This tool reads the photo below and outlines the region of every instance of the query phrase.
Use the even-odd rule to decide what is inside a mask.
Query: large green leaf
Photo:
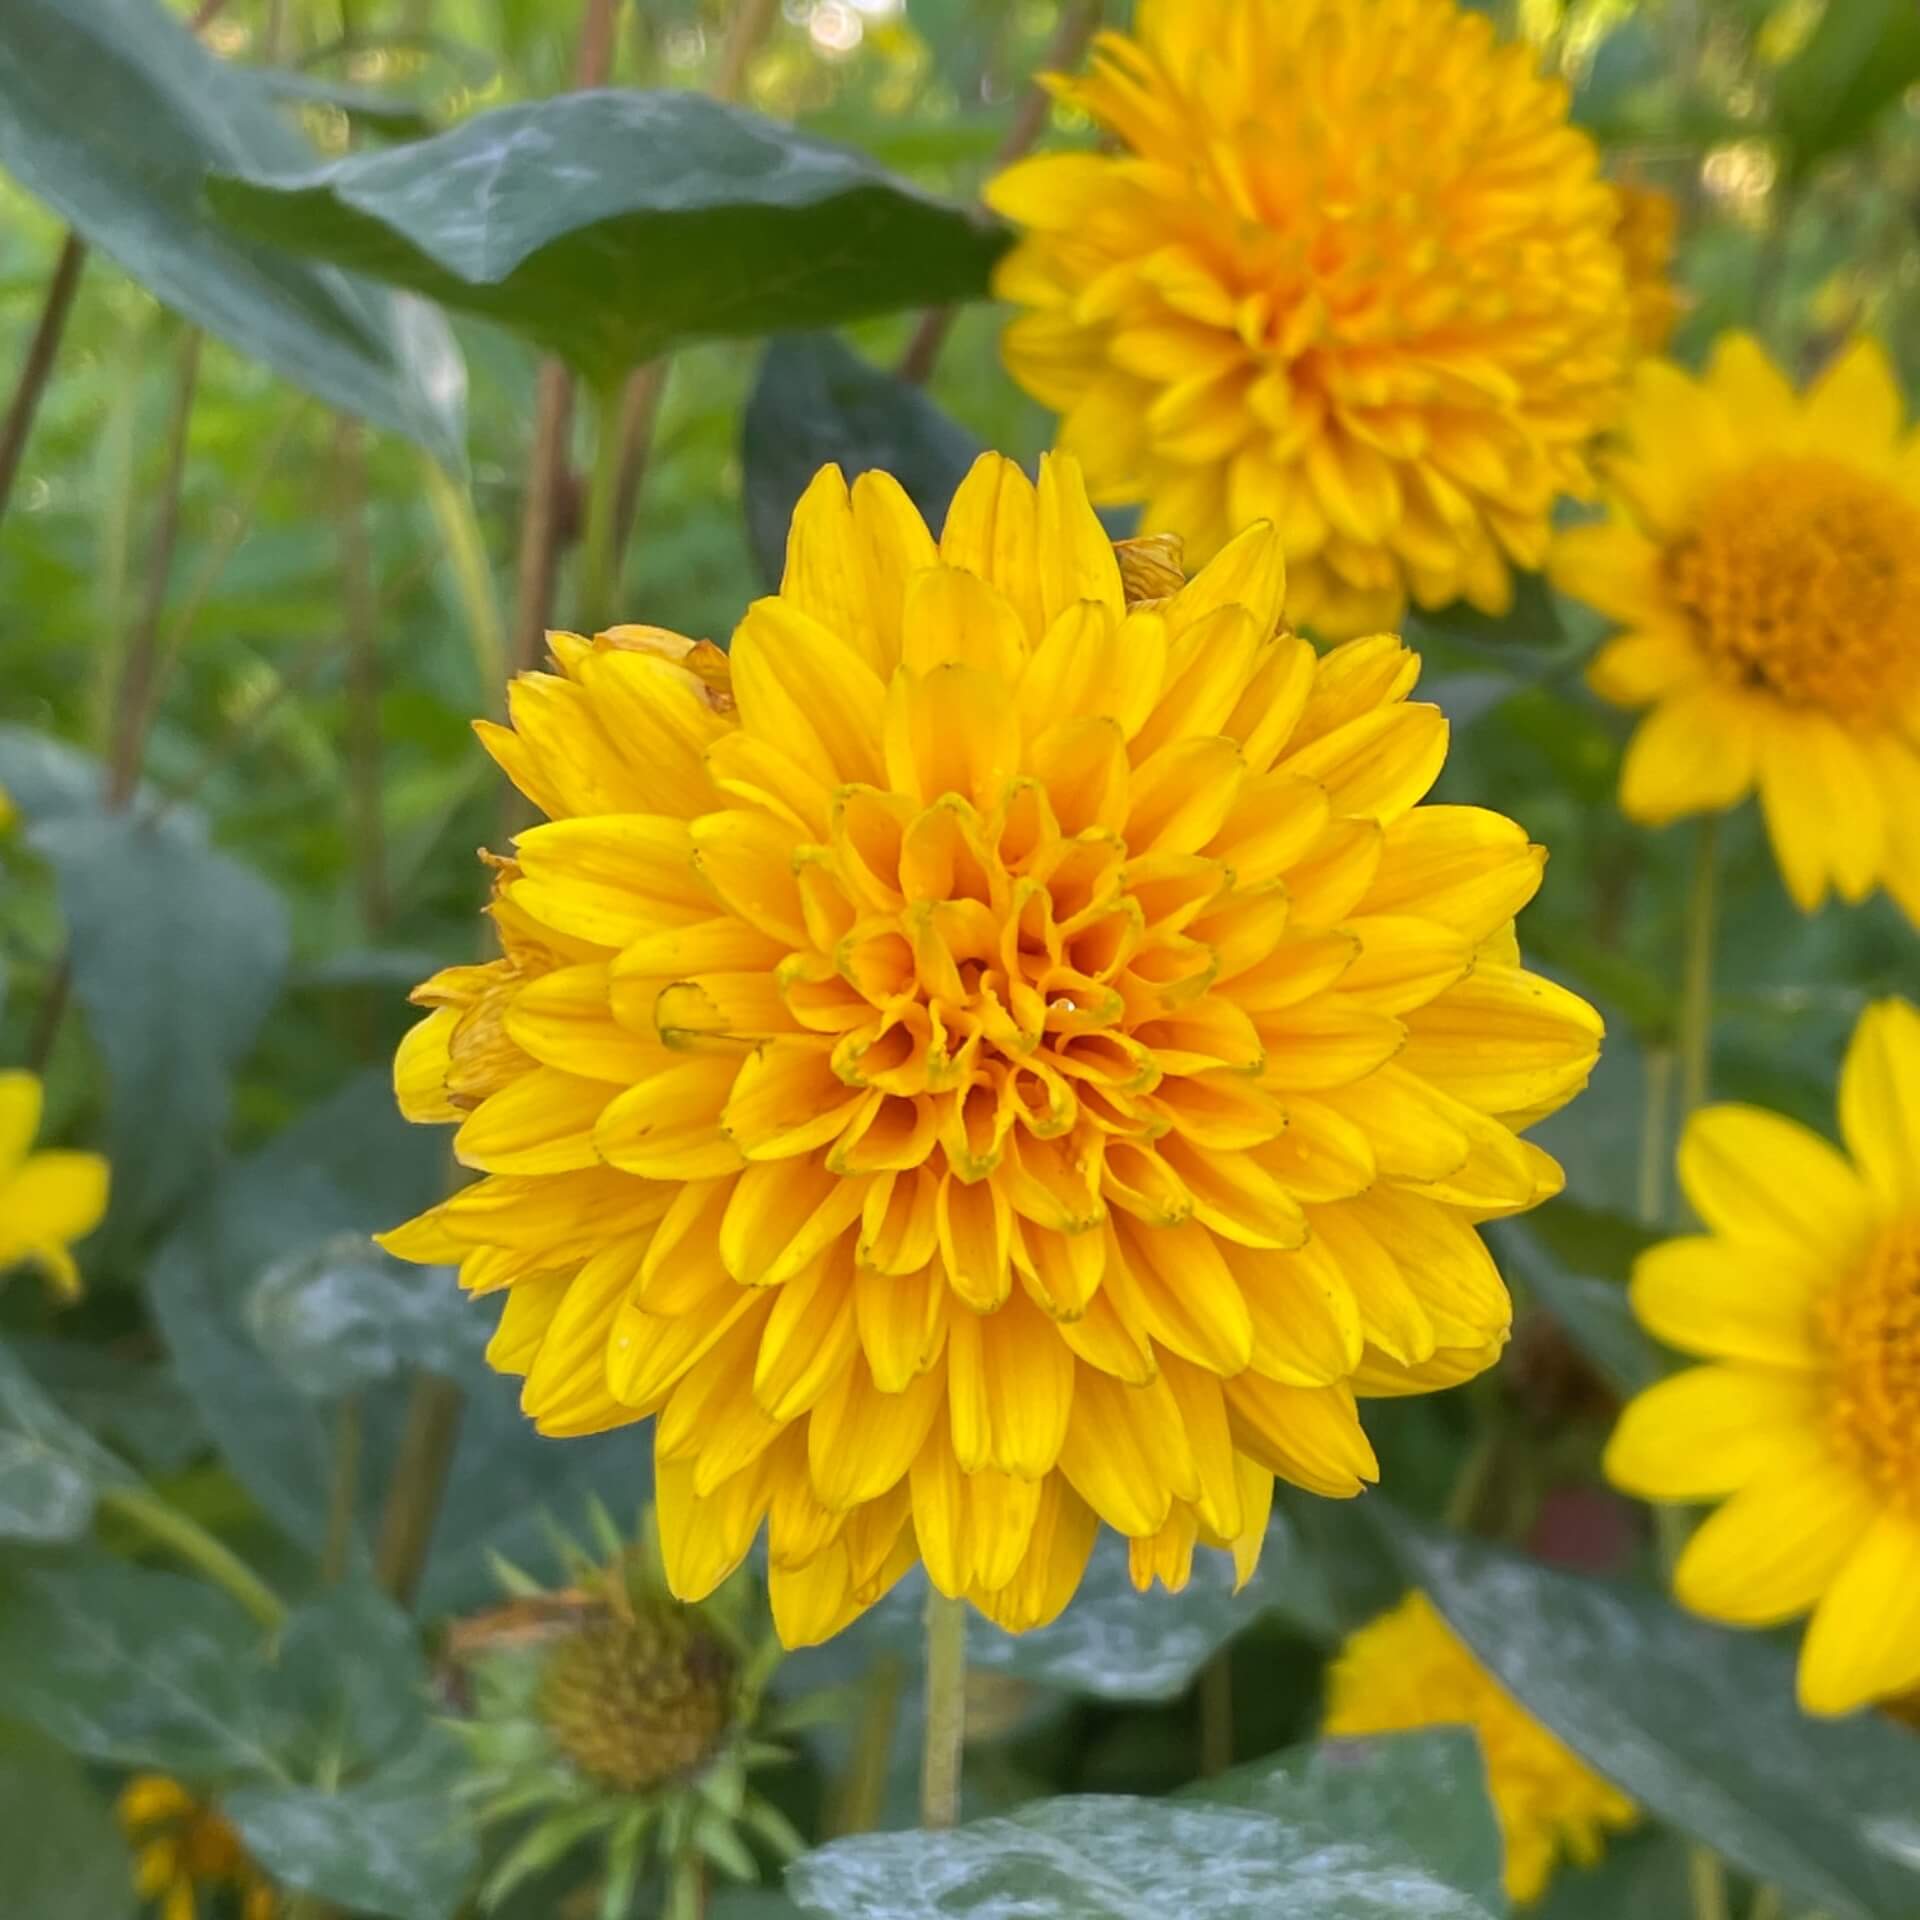
[[[197,1580],[98,1561],[55,1569],[18,1569],[0,1577],[0,1713],[28,1721],[72,1751],[109,1764],[197,1775],[273,1775],[287,1729],[260,1682],[264,1671],[259,1629],[232,1600]]]
[[[52,1402],[8,1348],[0,1344],[0,1540],[52,1543],[77,1539],[90,1528],[98,1488],[131,1480],[131,1472]]]
[[[1504,1265],[1527,1285],[1532,1294],[1622,1397],[1641,1391],[1670,1370],[1671,1363],[1661,1347],[1638,1325],[1623,1280],[1567,1265],[1530,1219],[1499,1223],[1491,1237]],[[1596,1265],[1611,1266],[1610,1249],[1602,1243],[1591,1250]],[[1558,1244],[1579,1247],[1578,1238]]]
[[[495,320],[555,351],[593,379],[606,382],[661,352],[702,339],[747,336],[981,296],[1005,233],[972,213],[934,200],[856,154],[691,92],[600,91],[516,104],[476,116],[436,138],[302,172],[271,165],[237,165],[209,183],[213,204],[237,229],[432,296],[449,307]]]
[[[1875,118],[1920,77],[1920,11],[1908,0],[1830,0],[1811,36],[1779,73],[1775,82],[1774,117],[1791,171],[1803,172],[1819,159],[1863,136]]]
[[[50,1740],[22,1728],[0,1726],[0,1861],[4,1861],[5,1907],[23,1920],[131,1920],[135,1905],[131,1864],[116,1822],[80,1766]]]
[[[409,436],[450,464],[464,460],[465,369],[442,318],[422,304],[291,258],[270,242],[238,236],[218,223],[203,199],[210,172],[286,171],[312,163],[313,153],[273,104],[275,82],[215,58],[156,0],[9,0],[0,46],[0,164],[165,303],[324,401]]]
[[[73,989],[106,1065],[110,1103],[107,1147],[115,1169],[109,1244],[124,1247],[129,1236],[157,1223],[209,1175],[226,1130],[230,1077],[279,993],[290,946],[285,907],[267,883],[175,822],[155,824],[130,815],[74,810],[32,826],[27,844],[52,866],[68,933]]]
[[[1022,1920],[1166,1920],[1169,1915],[1202,1915],[1217,1920],[1483,1920],[1504,1910],[1430,1873],[1410,1843],[1377,1831],[1332,1835],[1317,1810],[1305,1816],[1190,1801],[1157,1801],[1119,1797],[1061,1797],[945,1833],[907,1832],[836,1841],[789,1868],[788,1889],[803,1910],[841,1920],[935,1920],[936,1916],[1018,1917]]]
[[[220,1171],[159,1255],[150,1277],[152,1301],[179,1374],[223,1457],[265,1511],[293,1538],[317,1554],[326,1538],[331,1457],[330,1408],[290,1393],[281,1372],[255,1338],[247,1307],[261,1276],[296,1251],[337,1235],[369,1235],[432,1203],[444,1178],[444,1144],[432,1130],[407,1126],[395,1109],[387,1074],[369,1072],[314,1108],[260,1153]],[[489,1371],[480,1355],[497,1314],[490,1303],[461,1297],[450,1270],[415,1275],[414,1285],[444,1289],[454,1332],[466,1327],[466,1349],[450,1372],[468,1390],[457,1446],[420,1600],[429,1612],[479,1604],[497,1592],[487,1566],[490,1551],[543,1565],[549,1557],[544,1521],[576,1522],[590,1492],[629,1510],[648,1481],[649,1455],[645,1434],[635,1429],[563,1443],[539,1437],[519,1409],[517,1383]],[[406,1385],[394,1380],[362,1395],[361,1520],[376,1524],[403,1419]]]
[[[1409,1855],[1440,1882],[1474,1895],[1491,1912],[1503,1909],[1503,1845],[1489,1797],[1481,1751],[1472,1733],[1460,1728],[1439,1729],[1370,1739],[1327,1739],[1226,1773],[1189,1790],[1188,1796],[1271,1814],[1309,1834],[1318,1822],[1330,1848],[1357,1840]]]
[[[1887,1822],[1910,1821],[1920,1801],[1920,1742],[1874,1714],[1836,1723],[1808,1718],[1795,1705],[1792,1650],[1768,1637],[1722,1629],[1683,1614],[1646,1587],[1578,1578],[1492,1545],[1442,1536],[1394,1520],[1390,1533],[1411,1582],[1425,1588],[1473,1650],[1528,1709],[1649,1812],[1701,1840],[1762,1880],[1779,1885],[1836,1916],[1876,1920],[1920,1911],[1920,1859],[1888,1838]]]
[[[342,1788],[245,1786],[222,1796],[221,1809],[238,1827],[250,1851],[280,1886],[317,1896],[355,1914],[391,1916],[393,1920],[446,1920],[459,1909],[478,1860],[473,1822],[456,1797],[465,1764],[459,1743],[444,1728],[428,1727],[412,1748],[384,1767]]]
[[[898,480],[932,528],[942,527],[953,493],[982,446],[922,391],[864,360],[831,333],[785,335],[772,341],[763,355],[745,413],[742,440],[743,495],[749,536],[763,579],[771,586],[781,578],[791,511],[815,473],[827,463],[838,463],[848,479],[878,467]]]

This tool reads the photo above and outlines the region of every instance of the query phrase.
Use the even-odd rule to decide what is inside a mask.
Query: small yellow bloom
[[[109,1189],[108,1165],[102,1157],[84,1152],[30,1152],[42,1117],[42,1083],[33,1075],[22,1071],[0,1072],[0,1271],[27,1260],[41,1267],[64,1298],[78,1297],[81,1281],[70,1247],[95,1229],[105,1214]]]
[[[1785,884],[1803,911],[1817,909],[1831,887],[1856,902],[1881,884],[1920,922],[1920,435],[1903,426],[1904,405],[1883,351],[1865,339],[1847,348],[1804,396],[1797,396],[1750,336],[1723,336],[1702,380],[1660,361],[1643,363],[1608,478],[1612,518],[1562,535],[1551,563],[1556,583],[1625,626],[1598,654],[1589,674],[1596,691],[1620,705],[1651,708],[1629,744],[1620,787],[1622,808],[1649,825],[1735,806],[1756,789]]]
[[[509,1290],[491,1352],[544,1432],[584,1433],[652,1416],[666,1573],[683,1600],[710,1593],[769,1524],[772,1606],[789,1644],[832,1634],[912,1564],[1015,1630],[1050,1620],[1071,1597],[1102,1520],[1130,1538],[1135,1580],[1183,1584],[1197,1543],[1233,1550],[1245,1575],[1265,1533],[1275,1475],[1341,1497],[1376,1475],[1354,1396],[1449,1386],[1491,1365],[1507,1335],[1510,1301],[1474,1225],[1557,1191],[1560,1170],[1518,1132],[1583,1086],[1600,1041],[1592,1009],[1520,965],[1512,917],[1535,891],[1545,853],[1500,815],[1419,804],[1445,759],[1444,716],[1409,697],[1420,663],[1391,635],[1321,654],[1280,624],[1285,572],[1275,531],[1255,526],[1188,582],[1165,546],[1114,551],[1065,456],[1027,476],[989,454],[959,488],[938,545],[891,478],[823,470],[796,509],[781,592],[751,607],[728,655],[646,627],[552,639],[556,673],[521,677],[487,746],[551,820],[520,835],[493,908],[506,957],[429,980],[395,1077],[411,1118],[460,1124],[455,1151],[489,1176],[385,1240],[401,1257],[457,1264],[472,1291]]]
[[[1614,236],[1623,256],[1628,286],[1631,346],[1637,355],[1657,354],[1665,349],[1680,316],[1681,300],[1672,278],[1677,212],[1673,198],[1662,190],[1631,182],[1617,182],[1615,188],[1620,206]]]
[[[1566,88],[1537,74],[1529,48],[1497,45],[1488,19],[1447,0],[1141,0],[1133,34],[1102,33],[1088,74],[1053,84],[1110,137],[1106,149],[1025,159],[990,184],[987,200],[1022,232],[997,272],[997,293],[1024,311],[1007,327],[1003,354],[1015,379],[1062,416],[1058,444],[1082,460],[1096,502],[1144,502],[1144,529],[1176,531],[1203,561],[1250,521],[1272,519],[1284,537],[1293,621],[1335,638],[1396,626],[1410,595],[1426,608],[1464,598],[1494,614],[1511,604],[1510,568],[1542,565],[1555,496],[1589,493],[1588,442],[1618,414],[1628,354],[1629,302],[1615,191],[1599,177],[1594,143],[1568,122]]]
[[[275,1890],[249,1856],[233,1827],[214,1807],[168,1776],[148,1774],[133,1777],[121,1792],[118,1807],[121,1824],[134,1850],[136,1891],[143,1900],[151,1903],[156,1920],[193,1920],[204,1911],[209,1916],[223,1911],[222,1894],[230,1894],[237,1920],[275,1920],[281,1909]]]
[[[1505,1843],[1505,1888],[1514,1902],[1531,1903],[1543,1894],[1562,1855],[1583,1866],[1600,1858],[1606,1831],[1628,1827],[1638,1818],[1635,1806],[1529,1714],[1478,1661],[1423,1592],[1417,1591],[1348,1638],[1330,1671],[1326,1732],[1354,1737],[1453,1724],[1473,1730],[1482,1749],[1491,1799]]]
[[[1858,1024],[1841,1075],[1838,1112],[1845,1155],[1799,1124],[1756,1108],[1723,1104],[1695,1115],[1680,1145],[1679,1178],[1707,1233],[1663,1242],[1641,1256],[1631,1294],[1640,1321],[1665,1342],[1709,1361],[1657,1384],[1630,1402],[1608,1447],[1605,1470],[1618,1486],[1653,1501],[1725,1501],[1691,1538],[1675,1570],[1676,1595],[1695,1611],[1739,1625],[1770,1626],[1813,1610],[1799,1661],[1799,1696],[1807,1712],[1832,1715],[1920,1687],[1920,1013],[1903,1000],[1872,1005]]]

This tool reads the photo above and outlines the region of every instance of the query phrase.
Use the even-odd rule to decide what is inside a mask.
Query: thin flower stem
[[[414,1381],[400,1451],[388,1491],[375,1562],[376,1580],[402,1605],[411,1604],[425,1565],[457,1438],[463,1403],[461,1388],[442,1376],[424,1373]]]
[[[1783,1920],[1785,1909],[1784,1898],[1779,1888],[1772,1885],[1761,1885],[1755,1889],[1749,1911],[1748,1920]]]
[[[864,1699],[854,1737],[853,1752],[835,1802],[830,1831],[835,1837],[872,1831],[879,1823],[896,1730],[899,1700],[903,1682],[903,1664],[897,1656],[883,1655],[874,1662],[865,1679]]]
[[[532,671],[538,664],[551,611],[561,533],[561,499],[566,485],[572,402],[572,381],[563,363],[554,358],[543,363],[537,376],[533,436],[520,531],[516,604],[509,669],[513,673]]]
[[[137,1527],[155,1541],[165,1545],[227,1593],[267,1629],[276,1629],[286,1620],[287,1606],[227,1546],[189,1515],[143,1484],[108,1487],[99,1496],[100,1507]]]
[[[1100,21],[1104,0],[1076,0],[1064,10],[1054,37],[1041,59],[1041,73],[1063,71],[1077,66]],[[949,306],[925,310],[896,369],[899,379],[921,386],[930,378],[958,310]],[[1014,120],[989,166],[996,174],[1027,153],[1045,130],[1051,98],[1037,76],[1029,87]]]
[[[703,1920],[706,1910],[706,1876],[703,1863],[690,1844],[677,1855],[670,1870],[666,1905],[661,1920]]]
[[[929,1829],[947,1829],[959,1824],[966,1707],[966,1666],[967,1604],[963,1599],[946,1597],[930,1586],[926,1614],[926,1680],[925,1725],[921,1778],[922,1825]]]
[[[86,245],[74,232],[67,233],[20,374],[0,432],[0,516],[4,514],[38,407],[44,392],[75,297],[87,255]]]
[[[1696,1844],[1688,1849],[1688,1877],[1694,1920],[1730,1920],[1730,1905],[1725,1869],[1718,1856],[1707,1846]]]
[[[149,558],[143,605],[120,666],[114,704],[108,764],[108,804],[116,810],[127,807],[138,787],[145,745],[158,689],[158,637],[179,529],[181,497],[203,335],[191,328],[181,339],[169,425],[162,485]]]
[[[1698,829],[1686,920],[1684,965],[1678,1039],[1681,1074],[1680,1103],[1683,1120],[1705,1103],[1710,1093],[1717,865],[1719,829],[1718,815],[1706,814]]]
[[[481,701],[492,710],[501,709],[508,673],[507,644],[494,577],[469,485],[455,482],[431,455],[420,455],[423,482],[463,614]]]
[[[1202,1670],[1199,1683],[1200,1741],[1200,1771],[1203,1778],[1216,1778],[1232,1767],[1234,1756],[1234,1699],[1230,1648],[1222,1646]]]
[[[612,541],[612,575],[617,584],[623,577],[624,558],[631,539],[638,498],[652,450],[655,430],[671,362],[664,356],[642,366],[627,379],[623,395],[619,428],[619,468],[614,501]]]
[[[611,623],[617,592],[618,554],[618,513],[622,460],[622,435],[625,412],[625,385],[610,385],[596,397],[594,463],[587,497],[578,616],[584,631],[595,634]]]

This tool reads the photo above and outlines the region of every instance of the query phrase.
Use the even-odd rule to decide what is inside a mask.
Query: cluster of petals
[[[1096,502],[1143,502],[1145,529],[1178,532],[1198,560],[1262,517],[1279,528],[1290,567],[1290,616],[1321,636],[1348,637],[1396,624],[1410,597],[1429,608],[1463,598],[1494,614],[1511,604],[1513,570],[1542,564],[1555,497],[1591,492],[1590,444],[1617,414],[1636,336],[1660,325],[1642,263],[1660,253],[1659,236],[1599,175],[1595,144],[1569,121],[1565,85],[1541,75],[1528,45],[1498,43],[1486,14],[1446,0],[1140,0],[1132,33],[1101,33],[1087,74],[1054,81],[1056,93],[1108,136],[1099,148],[1022,160],[992,182],[987,199],[1021,234],[997,272],[996,292],[1021,310],[1004,334],[1004,359],[1015,380],[1061,415],[1059,445],[1082,460]]]
[[[506,1300],[491,1351],[543,1431],[564,1436],[651,1417],[667,1576],[683,1599],[712,1591],[767,1528],[774,1613],[789,1644],[832,1634],[913,1565],[1013,1630],[1050,1620],[1072,1595],[1102,1521],[1130,1540],[1135,1580],[1182,1584],[1198,1544],[1257,1558],[1276,1475],[1325,1495],[1351,1496],[1377,1473],[1355,1398],[1450,1386],[1495,1360],[1511,1306],[1475,1226],[1554,1193],[1560,1170],[1519,1131],[1582,1087],[1600,1044],[1593,1010],[1520,964],[1513,926],[1545,859],[1515,823],[1470,806],[1421,806],[1447,751],[1442,713],[1410,698],[1419,662],[1391,635],[1321,653],[1283,625],[1283,541],[1256,525],[1187,581],[1164,544],[1115,552],[1066,457],[1028,476],[991,454],[962,483],[938,542],[890,477],[822,471],[796,508],[781,590],[750,608],[727,652],[644,627],[552,637],[553,672],[522,677],[486,744],[548,820],[518,835],[492,904],[504,957],[432,978],[395,1072],[410,1117],[458,1124],[457,1156],[485,1176],[385,1241]]]

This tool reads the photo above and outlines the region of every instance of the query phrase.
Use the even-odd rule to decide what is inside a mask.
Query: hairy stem
[[[956,1826],[959,1820],[966,1709],[966,1668],[967,1602],[946,1597],[930,1586],[926,1614],[926,1706],[921,1778],[921,1810],[923,1827],[943,1830]]]

